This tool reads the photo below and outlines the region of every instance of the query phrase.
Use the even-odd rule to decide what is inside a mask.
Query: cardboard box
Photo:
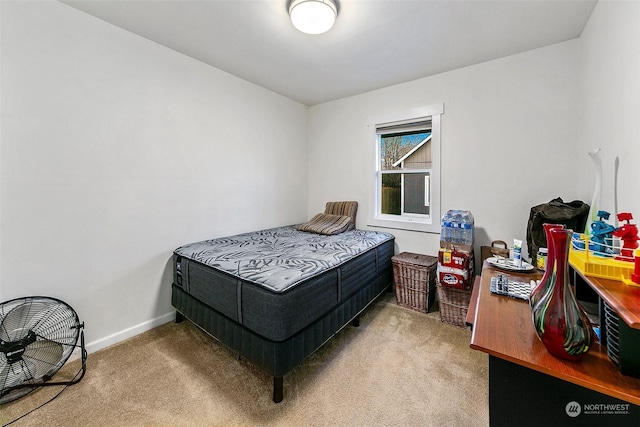
[[[447,267],[465,270],[469,270],[470,260],[473,260],[473,255],[467,252],[461,251],[456,248],[450,249],[445,249],[441,248],[439,251],[438,260],[442,267]]]
[[[470,289],[475,272],[474,251],[466,252],[462,251],[455,247],[451,249],[440,248],[438,258],[438,280],[441,285],[458,289]]]
[[[445,249],[451,250],[455,249],[462,252],[471,253],[474,251],[474,245],[467,245],[440,240],[440,248]]]
[[[455,269],[451,268],[443,267],[438,271],[438,279],[439,283],[443,286],[459,289],[466,289],[470,288],[471,284],[471,277],[468,270]]]

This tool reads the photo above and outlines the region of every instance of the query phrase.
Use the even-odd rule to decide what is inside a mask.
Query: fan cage
[[[61,300],[49,297],[26,297],[8,301],[0,305],[0,404],[17,399],[44,385],[55,385],[77,383],[84,375],[86,354],[82,329],[85,325],[80,323],[77,313],[67,304]],[[48,382],[67,361],[77,346],[78,337],[82,337],[82,376],[74,381],[63,383],[52,383]]]

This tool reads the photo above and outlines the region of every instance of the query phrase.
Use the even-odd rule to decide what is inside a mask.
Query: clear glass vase
[[[536,333],[548,351],[554,356],[568,360],[577,360],[589,351],[593,337],[591,325],[586,314],[577,302],[569,281],[568,251],[572,230],[561,228],[551,228],[549,232],[550,240],[547,245],[554,250],[549,252],[547,268],[549,272],[547,290],[541,293],[539,298],[532,309],[532,317]]]

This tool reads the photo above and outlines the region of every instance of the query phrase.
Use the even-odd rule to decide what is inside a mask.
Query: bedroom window
[[[443,110],[443,104],[420,108],[387,116],[373,120],[370,126],[375,132],[375,188],[367,225],[439,233],[440,203],[440,116]]]

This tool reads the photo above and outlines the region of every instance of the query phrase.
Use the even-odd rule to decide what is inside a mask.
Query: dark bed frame
[[[390,289],[393,279],[391,258],[394,253],[394,241],[390,240],[375,248],[375,261],[360,266],[357,274],[350,277],[366,276],[375,278],[359,284],[355,289],[352,283],[336,283],[341,289],[348,288],[352,290],[349,295],[342,295],[338,302],[317,319],[287,338],[276,341],[264,337],[253,330],[223,314],[190,294],[174,281],[172,288],[172,304],[177,311],[176,322],[180,322],[186,318],[242,357],[264,370],[273,377],[273,401],[277,403],[282,401],[284,396],[283,385],[283,377],[306,358],[318,349],[351,322],[358,327],[360,314],[386,290]],[[344,268],[340,266],[328,271]]]

